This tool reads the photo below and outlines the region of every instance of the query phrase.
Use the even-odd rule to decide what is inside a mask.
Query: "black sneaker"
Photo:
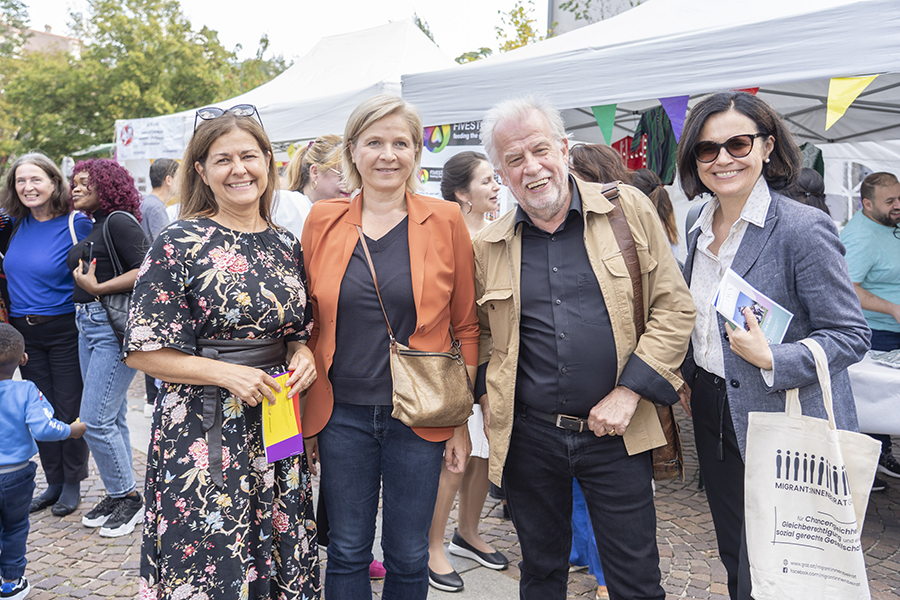
[[[27,596],[31,588],[26,578],[23,576],[15,582],[7,582],[0,584],[0,599],[5,600],[22,600]]]
[[[128,496],[118,499],[112,513],[101,528],[99,533],[101,537],[120,537],[131,533],[134,529],[137,522],[141,520],[143,503],[141,496],[138,492],[135,496]]]
[[[86,527],[99,527],[105,524],[107,520],[112,513],[118,501],[106,494],[96,506],[83,516],[82,523]]]
[[[881,474],[896,478],[900,478],[900,464],[894,457],[892,453],[888,452],[880,455],[877,471]]]
[[[871,492],[878,492],[886,490],[889,486],[885,481],[875,476]]]

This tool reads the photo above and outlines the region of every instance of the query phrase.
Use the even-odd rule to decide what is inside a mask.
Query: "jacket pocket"
[[[478,306],[487,314],[492,338],[495,350],[500,352],[507,353],[512,342],[511,337],[516,318],[513,291],[509,289],[487,290],[482,297],[477,300]]]

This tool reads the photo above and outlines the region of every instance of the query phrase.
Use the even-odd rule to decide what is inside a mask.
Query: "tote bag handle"
[[[815,360],[816,370],[830,429],[836,431],[836,424],[834,416],[830,373],[828,367],[828,359],[821,345],[813,339],[808,338],[799,341],[811,351]],[[799,391],[797,387],[786,391],[786,415],[793,417],[803,416],[799,398]]]

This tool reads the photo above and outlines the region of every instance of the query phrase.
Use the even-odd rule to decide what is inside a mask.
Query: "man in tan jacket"
[[[671,405],[679,401],[677,390],[684,384],[677,373],[687,349],[696,311],[651,202],[636,189],[620,184],[620,203],[636,245],[641,268],[646,329],[636,340],[632,282],[608,220],[614,206],[601,194],[601,185],[581,181],[568,174],[568,142],[558,110],[530,97],[503,102],[490,110],[482,123],[482,136],[488,154],[520,206],[481,232],[474,240],[478,313],[481,327],[480,366],[487,395],[480,397],[490,432],[490,477],[496,485],[503,478],[510,510],[522,548],[520,592],[524,600],[565,599],[569,549],[571,543],[572,477],[577,478],[587,502],[611,598],[665,599],[660,582],[650,449],[666,443],[653,404]]]

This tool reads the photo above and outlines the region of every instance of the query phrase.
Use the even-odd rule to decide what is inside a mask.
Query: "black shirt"
[[[149,242],[139,224],[124,215],[114,215],[109,225],[109,233],[124,273],[139,268],[149,247]],[[87,242],[93,242],[92,255],[97,262],[95,273],[98,282],[102,283],[115,277],[114,268],[103,236],[103,225],[107,218],[107,214],[99,210],[92,213],[95,222],[92,230],[84,239],[70,249],[67,258],[67,267],[73,271],[79,264],[82,254],[82,249]],[[85,291],[75,283],[73,299],[75,303],[87,303],[95,301],[95,297]]]
[[[515,225],[522,228],[521,309],[519,355],[515,397],[517,402],[540,411],[586,417],[591,409],[615,387],[617,373],[616,350],[608,312],[596,277],[591,267],[584,241],[584,221],[580,193],[571,179],[573,197],[565,220],[552,235],[536,227],[520,206],[517,210]]]
[[[341,282],[337,309],[334,358],[329,374],[333,389],[335,402],[358,405],[392,405],[392,380],[389,361],[389,337],[385,320],[361,242],[358,241]],[[387,315],[397,342],[408,346],[409,338],[415,331],[417,316],[411,280],[407,217],[378,240],[366,239],[378,280],[379,287]]]

